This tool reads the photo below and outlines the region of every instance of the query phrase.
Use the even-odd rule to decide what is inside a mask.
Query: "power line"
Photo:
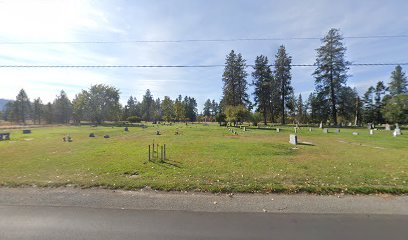
[[[0,68],[210,68],[225,67],[225,64],[216,64],[212,65],[0,65]],[[407,63],[351,63],[346,66],[391,66],[402,65],[400,66],[408,65],[408,61]],[[316,67],[319,65],[313,64],[291,64],[290,67]],[[248,67],[252,67],[255,65],[245,65]],[[268,66],[274,66],[273,64]]]
[[[228,42],[251,41],[273,41],[296,40],[320,40],[322,37],[282,37],[280,38],[237,38],[215,39],[189,39],[167,40],[134,40],[112,41],[0,41],[0,45],[28,45],[57,44],[122,44],[145,43],[175,43],[198,42]],[[344,36],[343,39],[371,39],[404,38],[408,38],[408,35],[372,35],[370,36]]]

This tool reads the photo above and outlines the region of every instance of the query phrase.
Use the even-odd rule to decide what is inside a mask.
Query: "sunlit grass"
[[[324,134],[321,129],[314,128],[311,133],[307,127],[298,132],[298,141],[312,143],[294,146],[288,143],[290,133],[293,133],[293,128],[286,127],[278,134],[274,129],[266,130],[250,129],[244,132],[238,128],[239,136],[230,133],[226,128],[215,125],[205,126],[201,124],[180,125],[160,126],[161,135],[155,135],[157,128],[151,125],[146,129],[135,127],[126,132],[120,127],[54,127],[33,129],[31,134],[22,135],[21,130],[11,130],[11,141],[0,141],[0,185],[7,186],[33,185],[40,186],[59,186],[70,185],[84,187],[100,186],[110,188],[136,189],[148,186],[155,189],[170,190],[222,191],[235,192],[293,192],[302,191],[320,193],[340,192],[355,193],[372,193],[377,192],[400,193],[408,193],[408,135],[393,137],[391,132],[378,130],[372,135],[365,129],[341,129],[341,133],[335,133],[333,128],[329,134]],[[148,161],[148,145],[154,141],[159,144],[166,144],[168,158],[165,162],[155,161]],[[74,142],[62,142],[64,134],[70,134]],[[174,135],[177,127],[182,135]],[[88,137],[91,132],[96,134],[96,138]],[[359,132],[359,136],[353,136],[352,131]],[[106,134],[110,134],[109,140],[102,137]]]

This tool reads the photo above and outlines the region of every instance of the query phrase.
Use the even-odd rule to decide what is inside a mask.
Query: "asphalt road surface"
[[[408,215],[333,214],[287,213],[200,212],[188,211],[147,210],[101,208],[53,206],[24,206],[2,205],[0,209],[0,240],[19,239],[39,239],[44,240],[53,239],[99,239],[186,239],[322,239],[371,239],[408,239]]]

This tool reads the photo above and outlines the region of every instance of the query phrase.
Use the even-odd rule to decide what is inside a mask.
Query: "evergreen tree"
[[[21,89],[19,93],[16,97],[16,102],[15,100],[14,105],[15,111],[14,109],[15,117],[16,121],[25,124],[27,119],[29,119],[31,114],[31,106],[30,101],[24,89]]]
[[[224,84],[223,89],[223,101],[224,106],[230,105],[233,106],[244,105],[248,107],[250,104],[248,97],[247,90],[247,80],[246,82],[247,73],[245,69],[246,65],[245,60],[243,59],[241,53],[237,54],[232,50],[227,56],[223,75],[222,79]]]
[[[339,99],[339,91],[345,86],[348,77],[347,72],[349,63],[345,59],[346,46],[345,48],[342,42],[343,38],[338,29],[331,29],[328,33],[322,40],[323,45],[317,49],[317,57],[316,62],[317,68],[313,74],[315,77],[316,91],[321,94],[324,98],[329,100],[330,106],[331,119],[337,126],[337,106]]]
[[[48,124],[52,124],[53,122],[53,107],[51,103],[49,102],[48,102],[44,109],[44,117],[47,123]]]
[[[389,91],[391,96],[395,96],[399,94],[406,93],[408,93],[408,83],[407,78],[405,74],[406,73],[402,71],[402,67],[399,65],[397,66],[396,66],[394,71],[392,72],[391,77],[391,81],[389,84]]]
[[[145,121],[149,121],[153,120],[154,110],[154,100],[152,95],[149,89],[147,89],[142,101],[141,105],[142,111],[142,119]]]
[[[382,114],[382,110],[384,103],[383,104],[383,99],[385,95],[386,91],[386,88],[383,82],[381,81],[379,81],[376,85],[375,89],[374,106],[375,112],[374,114],[375,118],[375,123],[379,124],[384,122],[384,119]]]
[[[299,96],[297,100],[297,120],[299,123],[303,123],[304,119],[304,105],[303,101],[302,96],[300,93]]]
[[[374,102],[374,98],[375,88],[372,86],[370,86],[363,96],[363,116],[364,122],[369,123],[370,123],[374,122],[375,116]]]
[[[33,119],[34,123],[42,124],[41,123],[41,119],[43,115],[43,107],[42,100],[39,98],[38,98],[34,100],[33,105]]]
[[[53,104],[54,106],[54,112],[53,117],[54,115],[54,121],[58,123],[63,123],[67,124],[71,120],[72,114],[72,104],[64,90],[61,90],[60,95],[56,97]]]
[[[203,115],[207,117],[212,116],[212,103],[210,99],[207,99],[205,103],[204,104],[203,111]]]
[[[338,119],[342,122],[346,123],[355,121],[356,113],[357,112],[358,112],[356,108],[356,101],[358,97],[358,93],[357,93],[356,89],[352,89],[351,87],[343,87],[339,90],[338,95],[339,95],[338,106]]]
[[[272,92],[272,80],[273,82],[272,71],[268,64],[268,58],[262,55],[256,58],[255,62],[254,71],[252,74],[253,79],[252,84],[255,88],[253,93],[255,96],[255,103],[258,107],[258,111],[262,113],[265,126],[267,123],[267,118],[270,108]]]
[[[191,121],[195,121],[197,117],[197,103],[195,99],[194,98],[185,96],[183,103],[183,105],[185,109],[185,118]]]
[[[275,57],[275,63],[274,76],[276,80],[276,88],[278,89],[280,105],[281,117],[281,124],[285,124],[285,118],[286,118],[285,114],[286,110],[285,106],[293,93],[293,88],[291,85],[291,65],[292,57],[287,55],[285,47],[281,45]]]
[[[211,113],[213,117],[214,115],[214,117],[218,114],[219,114],[221,110],[219,104],[214,100],[212,100],[211,105]]]

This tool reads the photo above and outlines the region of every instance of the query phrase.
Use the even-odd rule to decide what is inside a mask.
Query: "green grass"
[[[156,128],[151,125],[147,128],[129,128],[130,132],[125,132],[119,127],[56,127],[34,128],[32,134],[23,135],[20,130],[11,130],[11,141],[0,141],[0,186],[20,186],[31,185],[52,187],[70,185],[84,187],[99,187],[129,189],[137,189],[148,186],[154,189],[169,190],[185,190],[221,192],[297,192],[330,193],[338,192],[353,193],[392,193],[397,194],[408,193],[408,136],[404,135],[394,138],[391,131],[377,131],[370,136],[367,129],[341,129],[340,134],[331,129],[329,134],[324,134],[321,129],[315,128],[310,133],[306,127],[298,132],[299,142],[309,142],[314,145],[292,145],[288,143],[289,134],[293,132],[293,128],[285,127],[279,134],[274,130],[250,129],[246,133],[238,128],[239,136],[232,135],[226,128],[215,125],[205,126],[198,124],[185,126],[181,124],[170,126],[159,126],[162,136],[155,135]],[[164,163],[148,161],[147,146],[153,142],[167,145],[167,159]],[[74,142],[63,142],[62,137],[69,132]],[[96,138],[88,138],[90,132],[97,134]],[[104,139],[103,134],[109,134],[112,138]],[[182,135],[174,135],[177,127]],[[359,136],[352,136],[353,131],[360,132]]]

